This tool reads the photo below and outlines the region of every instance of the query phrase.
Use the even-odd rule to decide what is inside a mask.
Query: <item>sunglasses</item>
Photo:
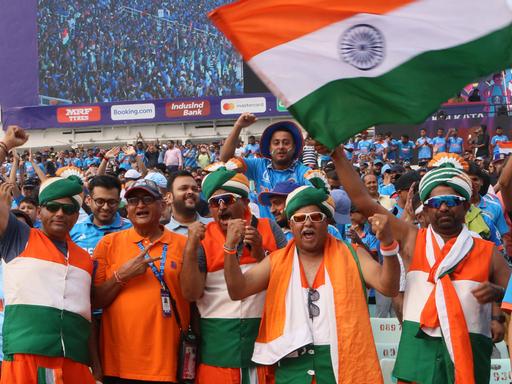
[[[308,292],[308,307],[309,317],[312,319],[319,316],[320,314],[320,309],[318,305],[314,304],[314,302],[318,301],[320,297],[319,293],[317,290],[313,289],[309,289]]]
[[[454,207],[462,205],[466,200],[466,199],[460,196],[454,195],[442,195],[440,196],[436,196],[430,198],[424,202],[424,206],[431,208],[440,208],[444,203],[448,207]]]
[[[149,205],[153,203],[157,200],[155,197],[148,195],[144,195],[146,196],[138,197],[134,197],[126,198],[127,204],[131,206],[137,206],[141,201],[145,206]]]
[[[235,203],[240,199],[241,199],[241,196],[231,193],[228,193],[224,194],[213,196],[208,199],[208,204],[212,207],[217,209],[220,205],[222,203],[227,206],[231,205]]]
[[[297,213],[293,215],[290,219],[292,221],[296,223],[302,223],[306,221],[308,219],[312,222],[314,223],[323,222],[327,217],[324,213],[320,212],[313,212],[311,213]]]
[[[49,202],[43,205],[49,212],[55,213],[62,209],[62,212],[67,215],[71,215],[76,213],[79,211],[79,207],[73,204],[69,204],[54,202]]]

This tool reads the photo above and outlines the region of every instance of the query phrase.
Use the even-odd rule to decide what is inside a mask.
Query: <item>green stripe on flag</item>
[[[423,383],[454,383],[454,367],[443,339],[431,337],[427,335],[420,330],[419,323],[410,321],[404,320],[402,327],[402,332],[395,366],[392,374],[399,379],[409,381]],[[488,384],[490,377],[490,366],[493,344],[491,339],[483,335],[471,333],[469,335],[473,353],[475,380],[476,384]]]
[[[291,113],[313,137],[328,147],[333,148],[359,132],[376,124],[418,124],[423,122],[427,117],[438,109],[440,104],[452,97],[471,81],[504,69],[512,65],[512,25],[471,42],[444,50],[426,52],[401,65],[381,76],[373,78],[364,78],[342,79],[326,84],[289,107]],[[313,56],[311,65],[315,65]]]
[[[20,353],[56,357],[65,357],[84,364],[89,364],[88,341],[90,330],[90,323],[85,318],[71,312],[50,307],[31,305],[8,305],[5,309],[5,315],[3,329],[3,350],[6,360],[10,360],[13,354]]]
[[[200,320],[201,338],[201,362],[205,364],[219,367],[242,368],[251,367],[255,365],[251,360],[254,348],[254,344],[259,330],[260,318],[236,319],[208,318],[204,318]]]

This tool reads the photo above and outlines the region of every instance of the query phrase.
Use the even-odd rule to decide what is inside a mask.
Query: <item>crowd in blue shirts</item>
[[[38,10],[38,33],[40,64],[40,95],[80,102],[107,102],[121,100],[139,100],[212,95],[241,94],[243,90],[242,77],[242,63],[238,55],[207,19],[207,12],[227,2],[223,0],[205,0],[190,2],[186,0],[133,1],[129,0],[118,1],[104,0],[93,2],[58,0],[40,0]]]

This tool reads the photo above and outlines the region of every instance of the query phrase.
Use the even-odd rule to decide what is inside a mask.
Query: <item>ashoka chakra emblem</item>
[[[345,32],[341,37],[339,45],[340,53],[342,59],[349,64],[361,70],[369,70],[374,68],[382,62],[384,58],[384,39],[382,33],[373,26],[365,24],[360,24],[352,27]]]

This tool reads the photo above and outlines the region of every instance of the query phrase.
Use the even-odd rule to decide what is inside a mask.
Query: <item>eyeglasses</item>
[[[224,194],[213,196],[208,199],[208,203],[211,207],[216,208],[220,207],[221,201],[224,205],[228,206],[233,204],[239,200],[242,197],[238,195],[233,193],[227,193],[225,194]]]
[[[306,221],[308,219],[312,222],[314,223],[323,222],[327,217],[324,213],[320,212],[313,212],[311,213],[297,213],[293,215],[290,219],[292,221],[296,223],[302,223]]]
[[[55,213],[62,209],[62,212],[67,215],[71,215],[76,213],[79,211],[79,207],[77,205],[54,202],[49,202],[43,205],[49,212]]]
[[[462,205],[466,200],[466,199],[460,196],[454,195],[441,195],[439,196],[435,196],[430,198],[424,202],[424,206],[431,208],[440,208],[444,203],[448,207],[454,207]]]
[[[308,292],[308,310],[310,319],[314,319],[312,318],[317,317],[320,315],[320,309],[318,305],[314,304],[314,302],[318,301],[320,297],[320,295],[318,291],[314,289],[309,289]]]
[[[95,205],[99,207],[103,207],[106,203],[109,207],[113,208],[119,205],[119,200],[113,199],[111,199],[107,200],[102,198],[98,198],[96,199],[92,199]]]
[[[132,206],[136,206],[141,202],[145,205],[149,205],[153,203],[157,200],[155,197],[148,195],[144,195],[146,196],[138,197],[131,197],[126,199],[128,205]]]

